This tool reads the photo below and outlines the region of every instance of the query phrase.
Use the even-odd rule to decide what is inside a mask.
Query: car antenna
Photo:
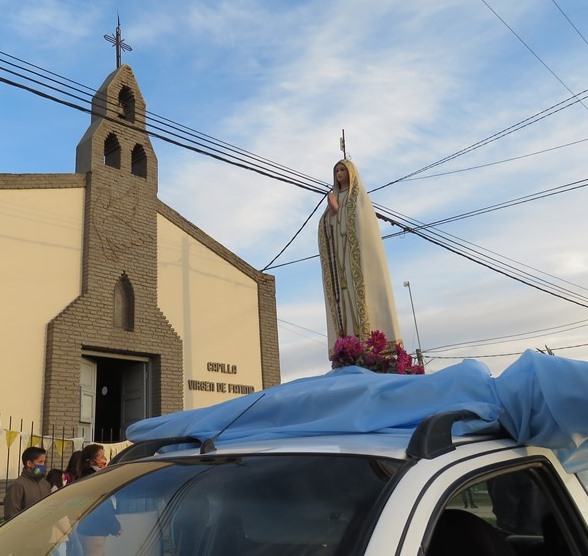
[[[200,450],[200,454],[206,454],[216,450],[215,441],[231,426],[247,412],[259,401],[266,395],[263,393],[240,413],[229,423],[220,431],[213,437],[203,441]]]

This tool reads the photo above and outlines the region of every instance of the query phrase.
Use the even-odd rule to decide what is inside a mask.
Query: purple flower
[[[362,342],[356,336],[348,336],[337,338],[330,357],[332,368],[355,365],[380,373],[415,374],[425,374],[422,366],[413,364],[413,359],[404,349],[401,344],[396,344],[395,351],[388,349],[389,344],[384,333],[377,331],[372,331],[366,341]]]
[[[370,335],[366,341],[366,346],[371,349],[374,353],[380,353],[386,349],[387,345],[387,340],[385,334],[379,331],[371,331]]]
[[[353,336],[339,337],[335,343],[332,354],[330,358],[333,368],[344,366],[357,364],[358,359],[364,351],[364,347],[358,338]]]

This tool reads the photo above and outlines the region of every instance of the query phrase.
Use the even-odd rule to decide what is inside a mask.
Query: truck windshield
[[[391,480],[403,462],[384,458],[330,454],[266,454],[235,457],[205,456],[134,462],[105,469],[84,480],[71,484],[51,495],[0,528],[0,544],[5,554],[65,554],[66,547],[85,553],[98,547],[103,555],[187,556],[221,556],[247,554],[281,556],[311,554],[331,555],[356,553],[365,543],[381,504],[389,494]]]

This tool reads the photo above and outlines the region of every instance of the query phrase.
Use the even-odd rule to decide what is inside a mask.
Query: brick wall
[[[157,159],[144,128],[145,104],[130,68],[124,65],[109,76],[94,99],[93,106],[103,117],[93,115],[91,124],[77,147],[75,174],[3,176],[0,187],[34,188],[85,187],[81,294],[50,321],[47,327],[43,416],[43,430],[48,431],[53,426],[78,426],[80,411],[80,361],[84,351],[136,355],[149,358],[151,368],[152,412],[155,416],[183,409],[183,342],[157,306],[157,216],[158,212],[254,280],[258,286],[262,386],[267,387],[280,383],[275,287],[274,278],[256,270],[157,199]],[[134,310],[134,325],[131,331],[115,325],[115,286],[124,277],[132,287]],[[135,117],[131,123],[123,119],[118,99],[122,87],[128,88],[134,95]],[[115,168],[105,164],[105,147],[114,138],[120,149],[120,166]],[[138,144],[144,152],[146,161],[138,174],[133,172],[132,153]]]

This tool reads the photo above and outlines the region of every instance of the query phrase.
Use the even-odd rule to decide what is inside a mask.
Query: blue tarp
[[[501,424],[518,443],[553,449],[568,472],[575,472],[588,467],[588,363],[543,354],[529,350],[498,376],[493,378],[485,365],[475,360],[467,360],[434,373],[414,376],[408,375],[378,374],[355,366],[336,369],[321,376],[304,378],[205,408],[190,410],[144,420],[130,426],[127,431],[128,440],[134,441],[179,436],[190,436],[202,439],[214,437],[241,413],[245,411],[221,436],[218,441],[240,439],[267,439],[283,437],[372,432],[384,433],[401,430],[409,433],[427,416],[444,411],[469,410],[478,415],[479,419],[454,424],[453,434],[460,435],[497,430]]]

